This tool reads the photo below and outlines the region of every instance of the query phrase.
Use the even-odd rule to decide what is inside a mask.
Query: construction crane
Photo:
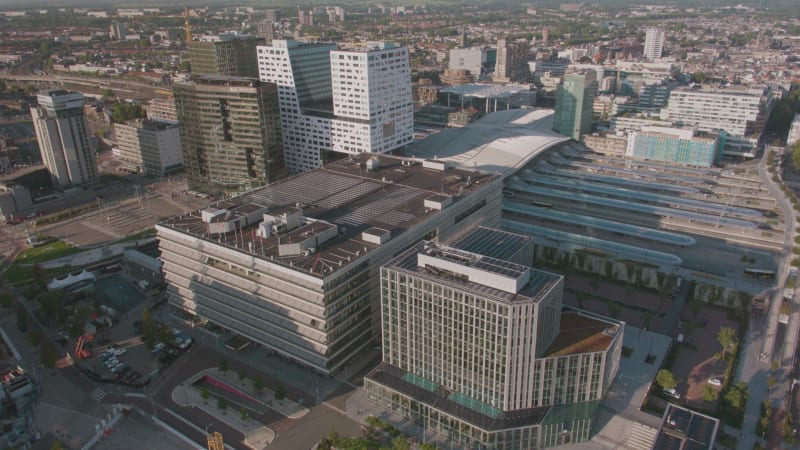
[[[192,41],[192,35],[190,23],[189,18],[189,8],[185,6],[184,11],[185,27],[186,41],[187,43]]]

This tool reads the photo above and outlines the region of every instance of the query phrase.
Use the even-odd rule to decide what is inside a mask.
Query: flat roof
[[[401,153],[425,159],[437,159],[444,160],[463,170],[476,170],[496,173],[507,176],[521,168],[544,151],[558,144],[569,141],[569,137],[557,133],[552,130],[554,110],[550,109],[519,109],[500,111],[489,114],[478,120],[460,128],[447,129],[411,144]]]
[[[454,169],[442,171],[425,168],[419,163],[385,155],[379,156],[377,170],[366,170],[366,161],[375,155],[365,154],[336,161],[323,168],[297,175],[228,200],[216,202],[198,210],[164,220],[159,226],[227,247],[322,278],[379,246],[362,239],[362,232],[373,227],[389,231],[394,238],[440,211],[424,207],[424,200],[434,195],[451,195],[455,203],[496,179],[498,175]],[[201,213],[207,209],[224,209],[231,213],[230,217],[241,217],[243,210],[252,210],[254,204],[267,207],[267,214],[274,215],[296,208],[301,209],[304,217],[324,221],[312,227],[329,228],[324,222],[337,226],[337,234],[307,255],[279,255],[279,246],[296,239],[290,238],[293,230],[264,238],[256,234],[262,217],[228,233],[209,234],[209,224],[202,220]],[[308,223],[301,223],[300,227],[308,227]]]
[[[449,244],[452,247],[467,251],[484,255],[492,258],[504,260],[511,260],[518,251],[534,240],[531,236],[519,234],[497,229],[485,227],[481,226],[473,229],[472,231]]]
[[[442,88],[440,89],[440,93],[451,93],[467,97],[482,98],[506,98],[524,92],[534,92],[528,84],[510,84],[506,85],[484,84],[466,84]]]
[[[713,449],[719,427],[719,420],[714,418],[674,404],[669,403],[662,417],[662,421],[652,449],[657,450],[675,449],[676,450]]]
[[[619,324],[594,318],[582,313],[570,310],[562,312],[560,322],[560,332],[548,349],[543,354],[543,358],[604,351],[609,348],[619,328]]]
[[[523,302],[527,301],[536,302],[541,300],[555,287],[562,277],[548,272],[530,268],[528,282],[516,293],[512,293],[449,274],[445,271],[438,271],[434,272],[427,268],[418,266],[418,254],[425,252],[427,242],[423,241],[411,247],[395,258],[386,263],[384,267],[402,271],[459,289],[471,291],[482,296],[506,303]],[[479,256],[477,263],[478,268],[497,273],[510,273],[513,277],[523,266],[509,262],[491,258],[472,253],[472,255]],[[451,250],[457,249],[446,247]]]

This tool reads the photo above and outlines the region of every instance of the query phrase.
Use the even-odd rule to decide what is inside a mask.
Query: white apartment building
[[[448,69],[461,69],[468,70],[477,79],[486,73],[490,68],[486,66],[489,58],[490,47],[473,47],[471,48],[456,48],[449,50],[449,56]]]
[[[138,119],[122,124],[114,124],[117,143],[118,157],[126,168],[148,175],[157,176],[164,176],[181,169],[183,165],[183,157],[181,148],[180,131],[176,123]]]
[[[723,130],[730,135],[726,140],[725,154],[731,156],[753,157],[756,144],[774,102],[767,88],[742,89],[732,88],[713,90],[704,90],[692,88],[682,88],[671,91],[668,106],[662,113],[662,118],[666,118],[678,126],[690,126],[702,131],[710,132]],[[665,111],[667,117],[663,117]]]
[[[55,186],[64,187],[75,185],[90,184],[96,181],[97,177],[96,155],[90,141],[86,118],[83,107],[85,98],[82,93],[60,90],[56,90],[37,95],[38,105],[30,109],[36,134],[44,164],[48,170]]]
[[[661,58],[664,46],[665,38],[665,33],[662,29],[650,28],[645,31],[646,32],[643,55],[646,59],[652,60],[656,60]]]
[[[349,154],[388,152],[413,142],[413,105],[407,49],[388,43],[372,43],[359,50],[336,50],[335,44],[303,44],[289,40],[275,40],[271,46],[259,46],[258,51],[259,72],[261,80],[278,84],[286,166],[292,172],[303,172],[320,167],[327,161],[326,152],[331,151]]]
[[[787,138],[787,145],[793,145],[800,140],[800,114],[795,114],[794,118],[791,124],[789,132]]]

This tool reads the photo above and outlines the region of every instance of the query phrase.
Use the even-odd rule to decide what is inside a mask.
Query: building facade
[[[242,336],[267,349],[322,373],[329,374],[370,345],[380,333],[380,266],[402,250],[425,237],[445,239],[483,222],[493,226],[499,220],[502,185],[500,176],[445,168],[442,164],[381,156],[357,155],[205,208],[162,222],[156,226],[170,305],[184,315],[197,316]]]
[[[225,33],[217,35],[202,36],[198,39],[187,43],[191,63],[192,73],[198,75],[204,74],[230,76],[258,78],[258,68],[256,47],[265,43],[264,38],[252,35],[233,33]]]
[[[178,119],[176,110],[174,97],[170,96],[171,97],[158,97],[149,101],[146,106],[147,118],[151,120],[167,121],[177,123]]]
[[[701,131],[712,132],[723,130],[729,134],[726,143],[725,154],[731,156],[753,157],[757,142],[774,103],[774,99],[768,88],[745,89],[731,88],[715,90],[708,90],[689,88],[674,89],[670,94],[668,106],[665,110],[670,121],[679,126],[691,126]]]
[[[665,39],[665,33],[662,29],[650,28],[646,30],[644,49],[643,47],[643,56],[647,59],[652,60],[656,60],[661,58],[664,47]]]
[[[63,188],[74,185],[89,185],[95,183],[98,175],[96,163],[96,155],[91,143],[84,108],[84,96],[80,93],[59,90],[37,95],[38,106],[31,108],[31,114],[43,162],[49,173],[55,186]]]
[[[527,60],[528,53],[530,49],[528,42],[523,40],[510,43],[505,39],[499,39],[497,42],[497,54],[494,74],[493,79],[496,82],[506,83],[514,81],[526,81],[530,73]]]
[[[576,140],[580,140],[582,135],[589,133],[592,129],[594,96],[596,91],[596,73],[592,70],[577,72],[565,74],[563,83],[558,86],[556,94],[554,125],[553,130],[571,137]]]
[[[486,47],[474,47],[470,48],[454,48],[449,51],[449,56],[448,69],[455,70],[468,70],[474,79],[478,79],[492,70],[496,59],[496,50]]]
[[[179,128],[176,123],[137,119],[126,123],[114,124],[119,159],[123,162],[123,166],[140,173],[151,176],[165,176],[183,169],[183,158]]]
[[[175,84],[174,91],[176,109],[179,123],[184,165],[190,189],[211,193],[228,194],[243,192],[279,180],[287,174],[284,162],[276,84],[262,82],[252,78],[213,76],[192,76],[192,81]]]
[[[444,436],[462,448],[512,449],[527,448],[532,449],[588,440],[599,406],[618,370],[623,331],[623,323],[574,311],[562,310],[563,277],[504,260],[457,248],[462,240],[450,247],[425,240],[401,254],[382,267],[381,301],[383,362],[365,378],[365,387],[371,400]],[[504,241],[531,239],[498,230],[494,236],[482,227],[476,231],[486,236],[475,246],[494,252]]]
[[[723,130],[722,135],[706,133],[696,133],[692,130],[667,127],[658,127],[648,126],[639,131],[631,132],[628,138],[626,156],[630,158],[666,162],[683,165],[702,167],[711,167],[721,161],[725,139],[725,134]]]
[[[793,145],[800,140],[800,114],[795,114],[794,118],[790,126],[790,129],[787,138],[787,145]]]
[[[335,44],[302,44],[295,41],[275,40],[272,46],[260,47],[258,53],[261,80],[278,84],[285,157],[289,171],[297,173],[320,167],[328,160],[327,152],[331,151],[345,154],[384,153],[409,144],[413,139],[413,102],[407,49],[386,43],[370,44],[365,48],[357,50],[336,50]]]

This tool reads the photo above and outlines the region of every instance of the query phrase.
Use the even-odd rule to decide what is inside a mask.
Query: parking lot
[[[675,342],[677,354],[672,367],[672,371],[679,383],[677,389],[683,400],[687,405],[707,409],[713,408],[716,403],[705,403],[702,398],[703,387],[708,384],[710,379],[717,379],[722,383],[726,383],[725,374],[730,360],[716,359],[715,355],[721,352],[722,348],[717,338],[720,329],[724,327],[733,328],[738,335],[741,329],[741,323],[729,317],[727,312],[710,306],[704,306],[694,309],[688,303],[681,312],[680,329],[677,325],[673,331],[674,336],[683,335],[681,343]],[[723,386],[715,386],[711,385],[717,390],[721,390]]]

